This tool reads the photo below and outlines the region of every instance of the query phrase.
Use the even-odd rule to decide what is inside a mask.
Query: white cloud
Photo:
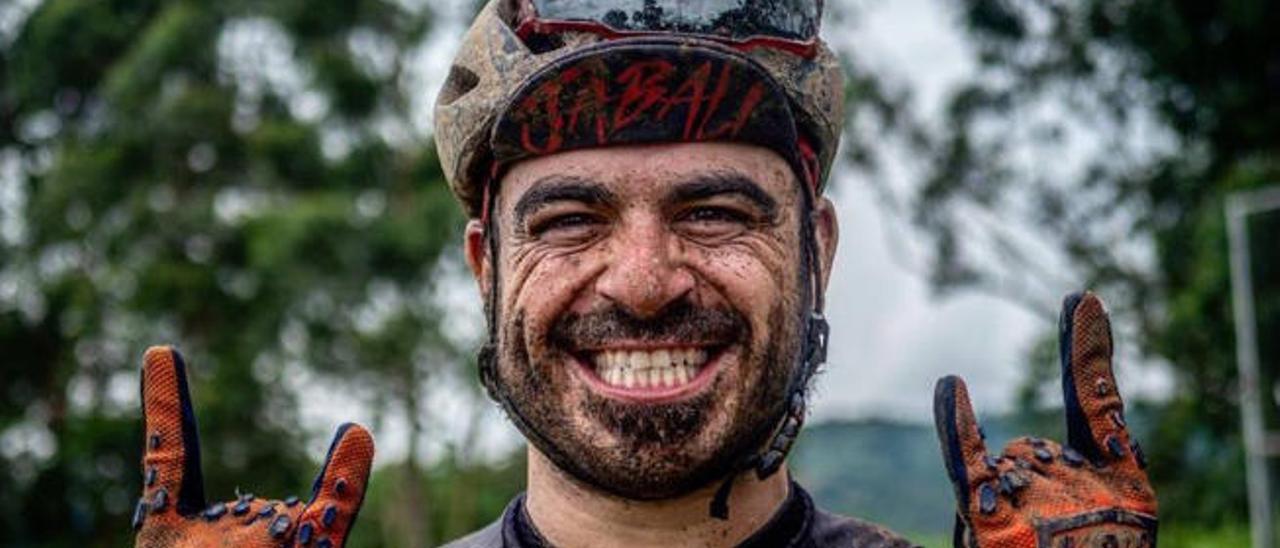
[[[993,411],[1007,410],[1019,378],[1018,363],[1033,338],[1050,324],[1042,318],[1004,300],[972,294],[941,300],[931,298],[926,280],[916,273],[907,271],[892,260],[882,218],[870,190],[848,180],[834,196],[841,225],[841,239],[827,299],[827,313],[832,329],[827,372],[821,377],[814,410],[815,417],[886,416],[923,421],[931,420],[933,382],[945,374],[959,374],[965,378],[978,408]]]
[[[837,207],[841,229],[840,244],[828,294],[827,311],[832,330],[829,364],[819,383],[813,414],[818,418],[884,416],[930,422],[934,381],[947,373],[965,377],[978,410],[1007,411],[1020,376],[1019,363],[1033,338],[1050,324],[1015,304],[988,296],[967,294],[941,300],[933,298],[921,273],[907,270],[895,257],[914,256],[911,249],[892,249],[906,245],[911,238],[892,232],[905,231],[900,220],[886,218],[867,183],[847,177],[837,181],[831,196]],[[858,24],[852,33],[827,33],[843,37],[842,51],[853,51],[857,62],[879,74],[908,82],[915,91],[914,106],[925,120],[938,119],[948,89],[973,71],[967,48],[950,20],[952,13],[932,0],[896,0],[892,2],[860,3]],[[893,189],[910,188],[909,156],[891,151],[884,171]]]

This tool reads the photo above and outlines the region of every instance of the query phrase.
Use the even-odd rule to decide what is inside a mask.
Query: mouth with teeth
[[[673,346],[652,348],[619,348],[601,349],[588,353],[577,360],[587,383],[596,391],[615,398],[646,403],[658,403],[679,399],[700,391],[714,376],[722,348]]]

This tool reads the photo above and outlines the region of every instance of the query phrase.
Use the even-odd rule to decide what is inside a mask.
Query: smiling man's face
[[[502,179],[494,213],[498,232],[496,385],[523,418],[530,441],[560,468],[581,481],[629,498],[654,500],[686,493],[725,475],[740,458],[764,444],[785,401],[787,385],[801,349],[802,319],[810,307],[803,259],[801,190],[788,164],[773,151],[743,144],[699,143],[591,149],[526,160],[514,166]],[[487,297],[492,279],[482,226],[474,221],[468,229],[468,257]],[[834,218],[825,199],[817,207],[820,254],[828,264],[834,245]]]

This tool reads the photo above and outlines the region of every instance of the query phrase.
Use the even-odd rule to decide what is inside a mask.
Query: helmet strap
[[[717,490],[710,504],[710,516],[726,521],[729,515],[728,500],[734,482],[739,474],[754,468],[758,480],[766,479],[780,470],[803,425],[807,409],[807,390],[812,377],[819,367],[826,362],[829,333],[829,325],[824,315],[824,292],[822,284],[822,268],[817,242],[816,224],[813,219],[817,197],[819,177],[817,156],[803,137],[798,146],[803,166],[801,190],[804,198],[801,224],[804,253],[802,274],[809,280],[805,297],[813,303],[804,322],[804,336],[799,361],[789,380],[786,404],[775,421],[773,433],[768,442],[760,451],[745,458],[723,482]]]
[[[488,321],[488,333],[486,341],[478,352],[477,359],[480,379],[490,398],[498,403],[519,431],[528,438],[553,462],[562,468],[572,461],[567,455],[561,452],[540,432],[531,426],[530,422],[513,403],[506,392],[500,389],[497,381],[498,375],[498,320],[499,314],[498,235],[496,217],[494,210],[497,197],[492,188],[498,179],[494,176],[486,185],[484,195],[484,215],[482,219],[490,264],[489,298],[485,308]]]

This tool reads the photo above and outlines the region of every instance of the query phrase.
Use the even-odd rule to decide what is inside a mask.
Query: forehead
[[[729,173],[740,175],[753,182],[781,203],[789,201],[799,190],[792,168],[782,157],[772,150],[760,146],[732,143],[678,143],[672,144],[622,146],[577,150],[525,160],[515,164],[500,181],[500,203],[510,204],[534,188],[549,181],[570,178],[592,182],[608,188],[617,195],[638,199],[661,196],[674,185],[711,173]]]

